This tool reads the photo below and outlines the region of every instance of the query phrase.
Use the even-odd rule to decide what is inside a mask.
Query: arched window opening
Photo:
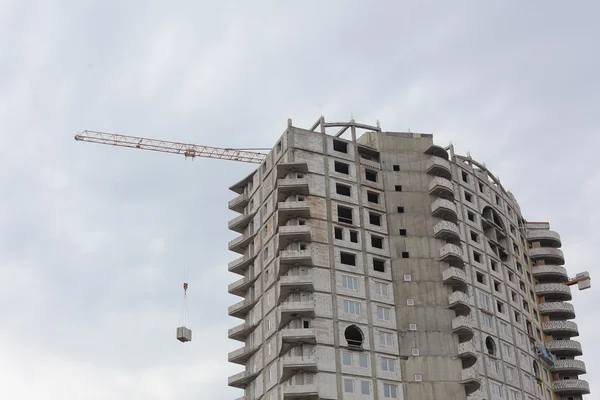
[[[362,349],[362,345],[363,343],[364,337],[361,330],[355,325],[350,325],[352,326],[347,327],[344,334],[349,349]]]
[[[488,336],[485,341],[487,352],[488,354],[496,356],[496,345],[493,339],[489,336]]]

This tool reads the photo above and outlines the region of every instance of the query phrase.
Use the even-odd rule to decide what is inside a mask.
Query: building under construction
[[[454,148],[435,146],[432,135],[401,132],[382,132],[379,127],[350,123],[326,123],[322,117],[309,129],[296,128],[289,120],[287,129],[258,169],[229,188],[238,195],[228,203],[230,209],[241,214],[229,222],[229,228],[241,235],[229,243],[229,249],[240,255],[227,268],[242,278],[229,285],[229,292],[243,299],[229,308],[229,314],[241,322],[229,331],[229,338],[240,342],[240,348],[229,354],[229,361],[244,366],[241,372],[229,378],[229,385],[245,390],[242,399],[286,400],[299,399],[397,399],[420,400],[443,399],[576,400],[589,393],[589,383],[578,378],[586,372],[581,345],[571,338],[579,335],[571,299],[572,284],[587,288],[590,282],[586,272],[572,279],[565,268],[560,236],[545,222],[527,222],[515,198],[481,162],[454,153]]]

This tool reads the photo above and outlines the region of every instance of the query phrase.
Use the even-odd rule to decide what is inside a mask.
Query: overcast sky
[[[600,91],[597,17],[600,7],[592,2],[526,1],[440,1],[436,2],[280,1],[32,1],[0,0],[0,391],[0,397],[15,399],[235,399],[242,391],[227,387],[227,377],[243,369],[227,362],[227,354],[241,345],[227,339],[227,329],[241,322],[227,316],[227,307],[239,299],[227,293],[227,284],[237,279],[226,267],[237,255],[227,251],[227,242],[237,235],[227,230],[227,221],[237,215],[227,209],[227,201],[236,195],[226,188],[253,170],[250,164],[204,159],[185,162],[184,157],[74,142],[75,132],[88,129],[227,147],[271,147],[286,128],[287,117],[297,126],[309,127],[322,113],[328,120],[355,120],[373,125],[380,119],[383,130],[430,132],[438,145],[454,144],[456,151],[485,163],[517,197],[526,220],[547,221],[561,234],[570,274],[599,271],[593,252],[599,248],[600,207],[599,130]],[[598,349],[599,292],[595,289],[573,293],[585,359],[593,393],[600,393]],[[185,264],[190,268],[189,306],[195,340],[185,345],[176,341]]]

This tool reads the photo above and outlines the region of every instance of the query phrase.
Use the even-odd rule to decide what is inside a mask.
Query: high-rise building
[[[229,361],[244,366],[243,371],[229,378],[229,386],[244,389],[244,399],[284,400],[317,399],[394,399],[423,400],[442,399],[577,400],[589,392],[589,384],[578,376],[585,373],[581,345],[570,338],[578,335],[570,288],[559,236],[547,223],[525,221],[516,199],[483,164],[433,143],[433,135],[401,132],[382,132],[380,128],[353,123],[327,123],[321,118],[310,130],[293,127],[291,121],[262,166],[229,188],[238,194],[228,206],[241,215],[229,222],[229,228],[241,235],[229,243],[229,249],[242,256],[229,264],[230,271],[243,277],[230,285],[229,292],[244,299],[229,308],[229,314],[242,322],[229,331],[229,337],[244,344],[229,355]]]

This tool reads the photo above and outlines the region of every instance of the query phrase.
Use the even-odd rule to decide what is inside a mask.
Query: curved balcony
[[[423,153],[426,154],[439,157],[445,159],[443,160],[448,160],[449,156],[447,150],[440,146],[433,144]]]
[[[449,308],[455,310],[458,314],[463,315],[468,315],[471,310],[469,303],[469,297],[467,294],[460,291],[455,291],[450,294],[449,299]]]
[[[458,344],[458,358],[462,359],[463,365],[469,367],[475,364],[477,360],[477,351],[472,341],[467,341]]]
[[[573,298],[572,297],[570,287],[562,283],[544,283],[535,285],[535,291],[536,295],[545,297],[547,301],[548,300],[569,301]]]
[[[565,360],[556,360],[556,363],[554,367],[551,367],[551,371],[554,373],[561,373],[574,374],[578,375],[586,373],[586,366],[583,361],[571,359]]]
[[[285,353],[292,347],[298,346],[304,344],[316,344],[316,331],[313,327],[309,329],[285,329],[280,331],[281,344],[280,351],[280,355]]]
[[[456,245],[460,245],[460,230],[457,224],[450,221],[445,220],[441,220],[433,227],[434,237],[440,239],[445,240]]]
[[[243,371],[239,373],[229,377],[228,380],[228,386],[234,387],[242,389],[245,389],[246,385],[250,383],[257,375],[258,377],[258,372]]]
[[[465,316],[456,316],[452,321],[452,332],[460,336],[461,336],[467,340],[471,340],[473,336],[473,330],[472,323],[469,317]]]
[[[233,273],[240,275],[245,275],[245,272],[253,262],[256,258],[256,255],[248,256],[250,255],[245,255],[240,257],[233,261],[228,264],[228,270]]]
[[[559,395],[582,395],[590,393],[589,384],[586,380],[572,379],[564,379],[562,380],[557,380],[552,382],[552,388],[555,393]]]
[[[281,373],[279,383],[283,382],[289,379],[293,375],[299,372],[310,372],[315,373],[318,371],[317,366],[317,361],[315,356],[287,356],[281,358]]]
[[[468,283],[466,274],[463,270],[453,267],[445,269],[442,273],[442,277],[443,283],[452,286],[461,287],[465,290],[468,286]]]
[[[279,267],[279,276],[285,275],[289,270],[291,268],[295,266],[304,266],[311,267],[314,265],[311,250],[283,250],[279,251],[278,261]]]
[[[294,218],[310,218],[311,214],[309,204],[307,201],[287,201],[283,202],[278,202],[278,220],[280,225],[284,225],[289,219]]]
[[[287,302],[280,305],[278,312],[279,328],[281,328],[288,324],[292,319],[301,318],[315,318],[315,306],[314,301],[302,302]]]
[[[445,178],[440,177],[436,177],[432,179],[429,185],[429,193],[432,195],[453,200],[455,198],[453,185],[451,181]]]
[[[316,400],[320,399],[318,389],[316,384],[312,384],[300,385],[291,384],[291,385],[282,385],[283,400]]]
[[[233,219],[228,222],[228,229],[239,233],[243,233],[246,229],[252,220],[255,215],[255,211],[251,213],[245,214],[240,215]]]
[[[440,157],[433,156],[426,162],[426,173],[429,174],[443,177],[450,180],[452,176],[450,163],[446,160]]]
[[[461,370],[461,384],[464,385],[467,396],[478,390],[481,386],[481,383],[478,370],[476,365],[471,366],[471,367]]]
[[[561,247],[561,240],[560,235],[556,232],[550,230],[538,229],[529,229],[526,234],[528,242],[540,242],[541,245],[545,247],[552,247],[556,248]]]
[[[256,235],[256,231],[252,232],[248,232],[241,235],[229,242],[228,246],[229,250],[240,254],[244,254],[246,249],[249,245]]]
[[[232,352],[228,353],[228,362],[233,363],[244,365],[251,356],[260,348],[257,344],[253,346],[245,346]]]
[[[245,299],[233,305],[228,308],[228,313],[229,315],[237,318],[244,319],[247,314],[250,310],[256,303],[256,299]]]
[[[529,249],[529,255],[532,260],[543,259],[547,261],[551,264],[563,265],[565,263],[564,256],[562,250],[554,248],[548,247],[542,247],[538,248],[533,248]]]
[[[544,332],[549,335],[556,336],[566,336],[568,337],[579,336],[578,327],[576,323],[571,321],[548,321],[542,323],[542,328]]]
[[[539,308],[540,314],[545,315],[549,315],[555,318],[560,319],[571,319],[575,318],[575,314],[574,307],[572,304],[564,302],[546,302],[539,304]]]
[[[451,243],[446,243],[440,250],[440,260],[443,261],[462,263],[464,261],[461,247]]]
[[[581,345],[579,342],[572,340],[551,340],[546,342],[546,348],[557,356],[580,356],[583,354]]]
[[[242,213],[249,202],[249,197],[247,193],[243,193],[228,202],[228,208],[233,211],[240,213]]]
[[[568,274],[566,268],[556,265],[539,265],[532,268],[533,276],[537,279],[546,279],[555,280],[561,282],[565,282],[569,280]]]
[[[314,290],[313,277],[311,273],[307,275],[291,275],[282,276],[278,282],[279,290],[279,294],[277,300],[278,304],[289,297],[291,293],[300,291],[309,292],[313,292]]]
[[[448,200],[439,198],[434,201],[431,206],[431,211],[433,216],[449,220],[453,222],[457,222],[458,218],[456,206],[454,203]]]
[[[303,242],[307,243],[312,241],[312,232],[310,226],[306,225],[287,225],[285,226],[280,226],[278,229],[278,250],[282,250],[289,246],[292,242]]]
[[[242,278],[228,285],[228,292],[237,296],[244,297],[249,289],[256,280],[256,278],[252,272],[253,271],[248,271],[245,277]]]
[[[228,337],[231,339],[244,342],[246,339],[256,327],[256,324],[249,322],[245,322],[237,326],[228,330]]]
[[[300,178],[292,178],[278,179],[277,186],[278,200],[283,201],[289,196],[294,194],[309,195],[309,184],[308,177],[304,176],[306,177]]]

